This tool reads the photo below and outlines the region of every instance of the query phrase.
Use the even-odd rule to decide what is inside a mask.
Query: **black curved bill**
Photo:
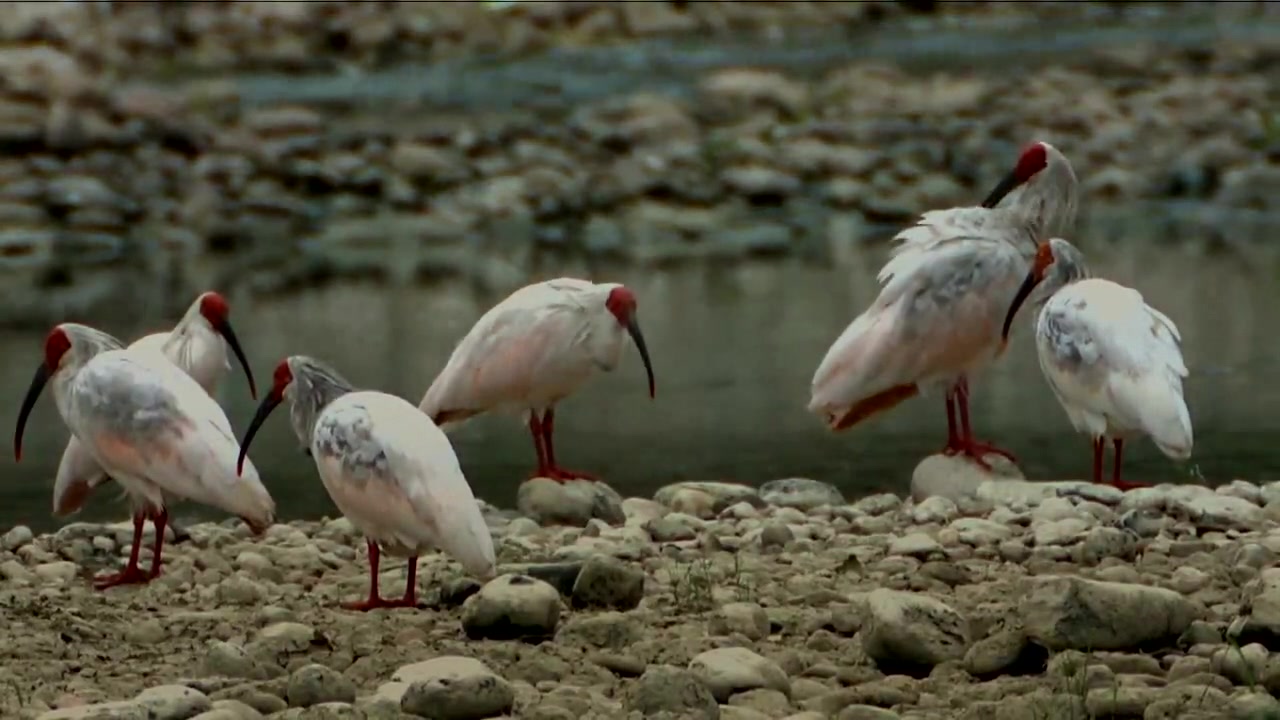
[[[651,399],[655,396],[655,380],[646,344],[638,323],[633,316],[626,325],[627,330],[638,350],[644,364],[646,370],[648,382],[648,388]]]
[[[1027,275],[1022,284],[1019,288],[1008,310],[1002,329],[1002,339],[1007,341],[1013,320],[1017,312],[1024,303],[1041,279],[1037,277],[1034,271]]]
[[[22,440],[26,423],[29,415],[50,377],[50,372],[43,362],[37,369],[21,406],[16,428],[14,441],[15,461],[20,462],[21,458]]]
[[[1005,176],[1000,181],[980,205],[985,208],[993,208],[1020,184],[1015,173],[1011,171]]]
[[[217,331],[225,338],[229,346],[235,354],[245,373],[249,384],[252,397],[256,399],[256,386],[250,366],[244,354],[236,336],[229,322],[225,321],[220,323],[216,327]]]
[[[244,460],[249,446],[261,426],[270,414],[281,402],[283,398],[283,393],[278,393],[273,390],[261,402],[240,444],[240,448],[236,467],[237,475],[241,475]]]

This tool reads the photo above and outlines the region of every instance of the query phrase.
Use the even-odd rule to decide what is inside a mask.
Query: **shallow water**
[[[851,431],[834,435],[805,410],[812,373],[829,344],[877,291],[874,275],[886,255],[883,244],[830,247],[830,264],[783,260],[696,264],[677,269],[622,271],[608,276],[634,287],[657,375],[657,399],[647,400],[639,357],[629,349],[618,372],[600,376],[563,404],[557,417],[558,452],[567,466],[598,472],[625,495],[649,495],[662,484],[685,479],[723,479],[754,483],[791,475],[831,481],[851,497],[881,490],[904,491],[916,461],[941,446],[945,429],[941,398],[916,399]],[[1280,429],[1275,307],[1280,303],[1272,252],[1205,241],[1205,231],[1167,208],[1158,227],[1144,214],[1088,221],[1079,237],[1096,273],[1136,287],[1180,325],[1191,375],[1185,386],[1195,425],[1195,457],[1184,466],[1167,460],[1145,439],[1126,448],[1126,477],[1147,481],[1276,477],[1272,442]],[[358,385],[392,391],[416,403],[454,345],[486,308],[501,298],[460,281],[424,288],[347,284],[265,299],[228,286],[235,327],[262,387],[277,360],[289,353],[313,354],[334,364]],[[973,420],[980,435],[1013,450],[1032,479],[1080,477],[1090,469],[1089,440],[1074,433],[1038,371],[1026,315],[1004,362],[973,382]],[[19,522],[47,528],[56,524],[49,514],[51,484],[67,434],[48,394],[40,401],[27,429],[22,464],[5,459],[5,483],[0,486],[0,527]],[[508,507],[533,462],[532,444],[518,417],[481,417],[451,435],[465,470],[480,498]],[[335,513],[310,464],[278,411],[255,440],[252,455],[286,518]],[[0,337],[0,395],[6,427],[11,427],[39,356],[41,333],[7,333]],[[242,432],[255,408],[238,367],[221,388],[221,400],[238,432]],[[101,322],[104,328],[130,339],[173,323],[169,316]],[[123,517],[125,509],[111,488],[101,488],[82,517]],[[211,516],[189,504],[177,512],[181,516]],[[564,265],[563,274],[587,275],[584,266]]]

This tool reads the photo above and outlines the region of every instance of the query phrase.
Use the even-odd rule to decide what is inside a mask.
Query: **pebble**
[[[368,582],[354,530],[332,521],[290,523],[252,541],[211,522],[186,527],[193,541],[172,546],[163,578],[184,577],[183,583],[121,591],[115,601],[89,590],[76,563],[42,557],[49,536],[34,537],[0,562],[7,611],[25,627],[15,653],[60,635],[66,662],[95,663],[94,681],[45,677],[36,664],[7,667],[43,704],[37,717],[63,718],[385,718],[569,718],[655,716],[755,719],[761,717],[889,718],[976,717],[1034,717],[1034,702],[1072,686],[1078,711],[1173,718],[1195,692],[1231,712],[1269,712],[1267,689],[1280,689],[1272,648],[1280,645],[1280,525],[1207,531],[1175,504],[1125,501],[1160,529],[1148,538],[1122,526],[1121,499],[1009,491],[988,510],[963,509],[953,498],[869,498],[801,504],[795,495],[820,489],[791,482],[785,492],[762,492],[729,483],[689,483],[660,491],[663,500],[625,499],[621,524],[590,517],[582,526],[547,527],[512,513],[488,515],[503,554],[518,553],[498,578],[454,592],[465,573],[442,555],[423,556],[424,595],[442,598],[432,609],[353,613],[335,606]],[[88,525],[61,535],[65,543],[89,543],[115,527]],[[581,550],[580,560],[544,562],[568,545]],[[1211,496],[1251,502],[1247,487]],[[45,595],[59,598],[59,613],[41,614]],[[403,579],[403,568],[388,568],[382,578],[393,585]],[[298,567],[275,564],[284,550]]]

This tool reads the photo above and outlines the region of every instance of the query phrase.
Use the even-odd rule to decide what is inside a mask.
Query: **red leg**
[[[537,468],[529,477],[549,477],[551,472],[544,443],[544,435],[541,421],[536,411],[531,410],[528,426],[533,439],[537,456]]]
[[[1093,450],[1093,469],[1092,482],[1099,484],[1103,482],[1102,476],[1102,472],[1104,449],[1104,443],[1103,438],[1099,437],[1094,439],[1092,444]]]
[[[960,438],[957,429],[955,402],[955,386],[947,389],[945,397],[945,403],[947,418],[948,435],[946,444],[943,449],[942,453],[949,456],[955,454],[960,448]]]
[[[1124,491],[1144,487],[1151,487],[1146,483],[1140,483],[1124,481],[1121,478],[1122,454],[1123,440],[1118,438],[1113,438],[1114,457],[1113,476],[1111,484],[1115,487]]]
[[[397,601],[392,601],[388,606],[403,607],[417,607],[416,599],[417,569],[418,558],[416,555],[410,557],[408,561],[405,593],[401,599]]]
[[[542,418],[541,427],[547,465],[547,477],[562,483],[568,480],[582,479],[586,480],[597,481],[597,477],[591,474],[583,472],[568,470],[559,466],[555,458],[553,441],[554,419],[554,409],[548,409]]]
[[[138,563],[145,519],[145,515],[140,511],[133,516],[134,530],[129,560],[122,572],[94,577],[94,587],[99,590],[103,590],[120,585],[141,584],[148,582],[151,578],[140,570]]]
[[[416,582],[417,556],[412,557],[409,562],[405,595],[401,599],[393,600],[385,600],[380,597],[378,583],[378,575],[380,563],[380,550],[376,542],[367,539],[370,567],[370,591],[367,600],[345,603],[341,606],[345,609],[365,611],[382,608],[416,607]]]
[[[971,429],[969,415],[967,378],[962,376],[956,385],[955,399],[958,409],[960,432],[960,437],[954,452],[966,455],[981,467],[987,470],[992,470],[990,464],[986,462],[984,456],[988,454],[996,454],[1007,458],[1012,462],[1016,462],[1016,458],[1009,452],[988,443],[975,440]]]
[[[150,580],[158,577],[161,573],[161,559],[165,532],[168,520],[167,509],[161,509],[158,513],[152,514],[151,518],[153,522],[155,533],[152,550],[153,554],[150,571],[148,576]]]
[[[341,604],[344,609],[366,611],[384,606],[379,594],[379,577],[380,551],[378,546],[373,540],[367,540],[370,570],[370,586],[369,595],[366,600],[345,603]]]

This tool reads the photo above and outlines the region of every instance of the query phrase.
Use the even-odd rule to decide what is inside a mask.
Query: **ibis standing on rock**
[[[654,397],[655,381],[645,341],[636,318],[637,299],[629,288],[615,283],[595,283],[573,278],[560,278],[524,286],[484,314],[455,349],[445,367],[426,392],[419,407],[441,427],[493,409],[527,413],[527,425],[533,437],[538,465],[532,476],[564,482],[575,479],[596,479],[591,474],[564,469],[557,461],[553,443],[555,405],[582,385],[597,370],[612,371],[619,363],[626,334],[631,337],[645,366],[649,396]]]
[[[943,453],[964,455],[986,468],[986,454],[1012,455],[990,444],[974,440],[969,417],[969,378],[997,358],[1005,350],[1000,326],[1009,302],[1028,269],[1038,239],[1075,221],[1077,180],[1068,159],[1048,143],[1035,142],[1023,150],[1014,167],[991,192],[981,206],[929,211],[913,226],[899,233],[890,259],[877,276],[882,288],[874,303],[845,329],[825,355],[813,378],[809,411],[822,415],[832,430],[844,430],[915,395],[944,390],[949,436]]]
[[[1110,438],[1115,452],[1111,485],[1125,490],[1144,485],[1121,480],[1123,440],[1136,434],[1147,434],[1164,454],[1179,461],[1190,457],[1193,445],[1192,426],[1181,383],[1188,374],[1179,346],[1180,333],[1172,320],[1146,303],[1139,292],[1108,280],[1090,278],[1081,252],[1064,239],[1052,238],[1039,246],[1031,268],[1008,309],[1002,332],[1006,338],[1018,309],[1039,285],[1044,299],[1034,331],[1041,369],[1075,429],[1093,437],[1093,482],[1102,482],[1105,439]]]
[[[495,576],[495,556],[492,537],[448,439],[428,417],[402,398],[375,391],[358,391],[334,370],[310,357],[295,355],[282,360],[275,370],[270,392],[264,397],[243,439],[241,460],[259,428],[274,408],[287,398],[291,404],[290,421],[299,441],[308,446],[323,484],[336,506],[366,537],[370,567],[370,589],[368,599],[343,605],[350,610],[416,606],[416,572],[419,553],[440,548],[460,562],[467,571],[486,580]],[[380,550],[409,558],[405,593],[400,600],[383,600],[378,591]]]
[[[105,473],[119,482],[135,503],[133,542],[128,563],[121,573],[97,579],[99,589],[116,585],[147,582],[159,575],[169,499],[186,499],[221,508],[242,518],[258,534],[274,522],[274,503],[251,464],[243,475],[237,473],[238,446],[225,413],[199,384],[160,353],[123,348],[115,337],[83,325],[63,322],[50,332],[44,343],[44,355],[21,407],[15,434],[15,458],[20,461],[23,432],[30,413],[45,385],[52,381],[56,407],[71,431]],[[150,572],[143,572],[138,564],[144,521],[150,517],[156,528]]]
[[[209,290],[198,297],[172,331],[149,334],[131,344],[128,349],[161,353],[189,375],[211,396],[230,367],[228,348],[235,354],[246,375],[251,393],[256,399],[256,388],[250,367],[229,322],[229,307],[224,296]],[[109,479],[90,453],[73,434],[69,440],[59,464],[54,488],[53,511],[55,515],[68,515],[80,510],[92,490]]]

